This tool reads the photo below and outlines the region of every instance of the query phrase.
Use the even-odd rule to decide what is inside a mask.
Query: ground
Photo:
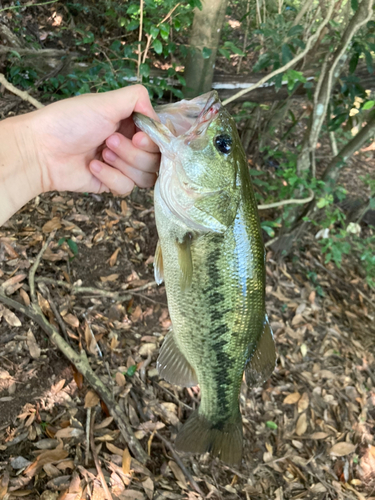
[[[277,366],[270,380],[258,389],[242,388],[241,405],[244,428],[244,456],[241,466],[233,468],[207,456],[183,456],[177,460],[163,440],[172,443],[179,426],[197,405],[200,390],[179,389],[159,379],[155,367],[159,347],[170,325],[164,287],[155,287],[152,262],[157,239],[152,202],[152,191],[137,190],[125,200],[111,195],[46,194],[32,201],[10,220],[0,231],[0,281],[5,292],[19,302],[28,304],[30,294],[27,275],[48,234],[57,231],[37,270],[39,303],[50,321],[57,326],[56,318],[45,298],[57,307],[72,347],[86,349],[93,368],[120,404],[142,446],[149,454],[149,460],[144,466],[129,457],[128,448],[108,411],[73,367],[36,324],[23,315],[1,306],[0,403],[0,499],[6,494],[31,498],[78,498],[78,494],[105,497],[91,453],[87,452],[86,424],[96,409],[94,437],[104,475],[110,482],[113,498],[200,498],[197,488],[208,498],[236,499],[371,498],[375,479],[375,449],[373,442],[375,410],[374,345],[374,296],[347,260],[342,270],[324,264],[317,243],[309,234],[286,262],[275,262],[271,250],[267,254],[267,307],[278,350]],[[126,298],[118,299],[105,296],[106,292],[118,293]],[[84,294],[79,287],[91,287]]]

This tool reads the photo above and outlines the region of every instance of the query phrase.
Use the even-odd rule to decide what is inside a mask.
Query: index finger
[[[133,145],[138,148],[146,152],[153,153],[159,153],[160,151],[158,146],[152,141],[148,135],[141,131],[133,135],[132,140]]]

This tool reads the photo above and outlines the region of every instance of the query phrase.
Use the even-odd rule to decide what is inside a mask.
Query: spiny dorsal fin
[[[184,237],[182,242],[176,242],[178,249],[178,259],[179,265],[181,272],[181,277],[180,284],[183,291],[185,291],[191,286],[192,280],[193,270],[193,266],[191,250],[192,237],[191,233],[187,233]]]
[[[154,275],[156,283],[159,285],[164,281],[164,275],[163,260],[161,247],[160,242],[160,240],[158,240],[154,259]]]
[[[167,382],[184,387],[191,387],[197,385],[198,383],[195,371],[191,366],[177,345],[174,338],[173,331],[170,331],[167,335],[163,342],[157,362],[157,367],[160,377],[164,378]]]
[[[269,378],[274,370],[276,362],[277,354],[276,356],[275,344],[272,331],[267,316],[264,322],[264,327],[263,332],[256,349],[253,355],[245,367],[245,372],[246,382],[249,387],[259,386]]]

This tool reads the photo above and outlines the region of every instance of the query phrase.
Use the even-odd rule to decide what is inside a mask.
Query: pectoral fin
[[[246,382],[249,387],[259,386],[270,377],[275,367],[277,355],[276,355],[275,344],[272,331],[267,318],[266,317],[264,324],[263,332],[256,349],[253,355],[245,367],[245,374]]]
[[[185,291],[190,287],[192,282],[193,268],[193,264],[191,251],[192,235],[189,233],[187,233],[184,238],[182,242],[176,242],[178,250],[178,261],[181,272],[181,276],[180,283],[182,290]]]
[[[155,253],[154,262],[154,275],[156,283],[159,285],[164,281],[164,275],[163,260],[161,247],[160,243],[160,239],[158,241]]]
[[[159,356],[157,360],[157,367],[160,377],[164,378],[167,382],[184,387],[191,387],[197,385],[198,381],[195,372],[177,345],[173,335],[173,331],[170,331],[165,338],[161,348]]]

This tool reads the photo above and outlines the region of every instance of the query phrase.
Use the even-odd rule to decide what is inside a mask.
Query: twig
[[[35,4],[34,3],[30,3],[23,5],[18,5],[6,7],[2,9],[0,9],[0,13],[5,11],[8,10],[20,8],[24,9],[25,8],[30,7],[41,6],[50,4],[55,3],[60,0],[50,0],[48,1],[43,3],[39,3]]]
[[[39,286],[40,290],[41,288],[42,293],[44,292],[47,297],[48,302],[55,317],[59,325],[61,332],[62,332],[66,342],[69,344],[70,342],[67,333],[66,325],[62,319],[60,314],[56,306],[52,300],[48,287],[42,282],[41,282]]]
[[[102,470],[97,452],[94,439],[94,429],[96,413],[96,410],[93,410],[91,419],[90,434],[90,441],[92,454],[98,474],[100,478],[101,482],[105,495],[105,500],[113,500],[112,496],[110,492]]]
[[[31,96],[26,91],[22,91],[17,88],[10,83],[5,77],[4,74],[0,73],[0,84],[1,84],[8,90],[14,94],[22,98],[23,100],[28,102],[32,104],[35,108],[40,109],[44,107],[44,105],[37,100]]]
[[[147,40],[147,42],[145,50],[143,56],[142,63],[145,63],[150,45],[153,38],[153,36],[149,34],[146,34]],[[173,13],[181,4],[180,2],[175,5],[161,21],[157,24],[157,28],[158,27],[163,23],[169,19],[169,18]]]
[[[140,76],[141,56],[142,55],[141,50],[142,33],[143,29],[143,0],[140,0],[140,20],[139,31],[139,35],[138,42],[139,40],[138,47],[138,56],[137,77],[137,81],[141,83],[142,83],[142,76]]]
[[[85,466],[87,467],[89,463],[89,459],[90,441],[90,434],[91,414],[91,407],[89,407],[88,409],[87,407],[86,426],[86,445],[85,462]]]
[[[56,234],[56,230],[55,230],[53,231],[52,231],[42,247],[42,248],[38,254],[33,265],[32,265],[30,269],[28,278],[29,282],[31,299],[33,303],[37,303],[37,300],[35,292],[35,274],[40,262],[43,255],[47,249],[49,244],[52,240]]]
[[[249,92],[258,88],[269,80],[275,76],[284,72],[288,69],[294,65],[299,61],[304,58],[311,48],[312,45],[319,36],[324,27],[328,24],[334,7],[335,2],[333,0],[330,5],[327,16],[322,22],[317,30],[307,41],[305,49],[299,54],[285,65],[262,78],[255,84],[251,86],[240,91],[222,102],[224,106]]]
[[[178,454],[176,452],[172,444],[165,438],[156,431],[155,434],[165,445],[170,451],[172,453],[174,460],[175,460],[195,491],[204,498],[206,496],[205,495],[188,470],[185,466]]]
[[[308,198],[300,199],[292,199],[284,200],[277,202],[263,205],[259,205],[257,206],[258,210],[264,210],[278,207],[291,204],[304,204],[310,202],[314,199],[315,195],[310,189],[310,195]]]

